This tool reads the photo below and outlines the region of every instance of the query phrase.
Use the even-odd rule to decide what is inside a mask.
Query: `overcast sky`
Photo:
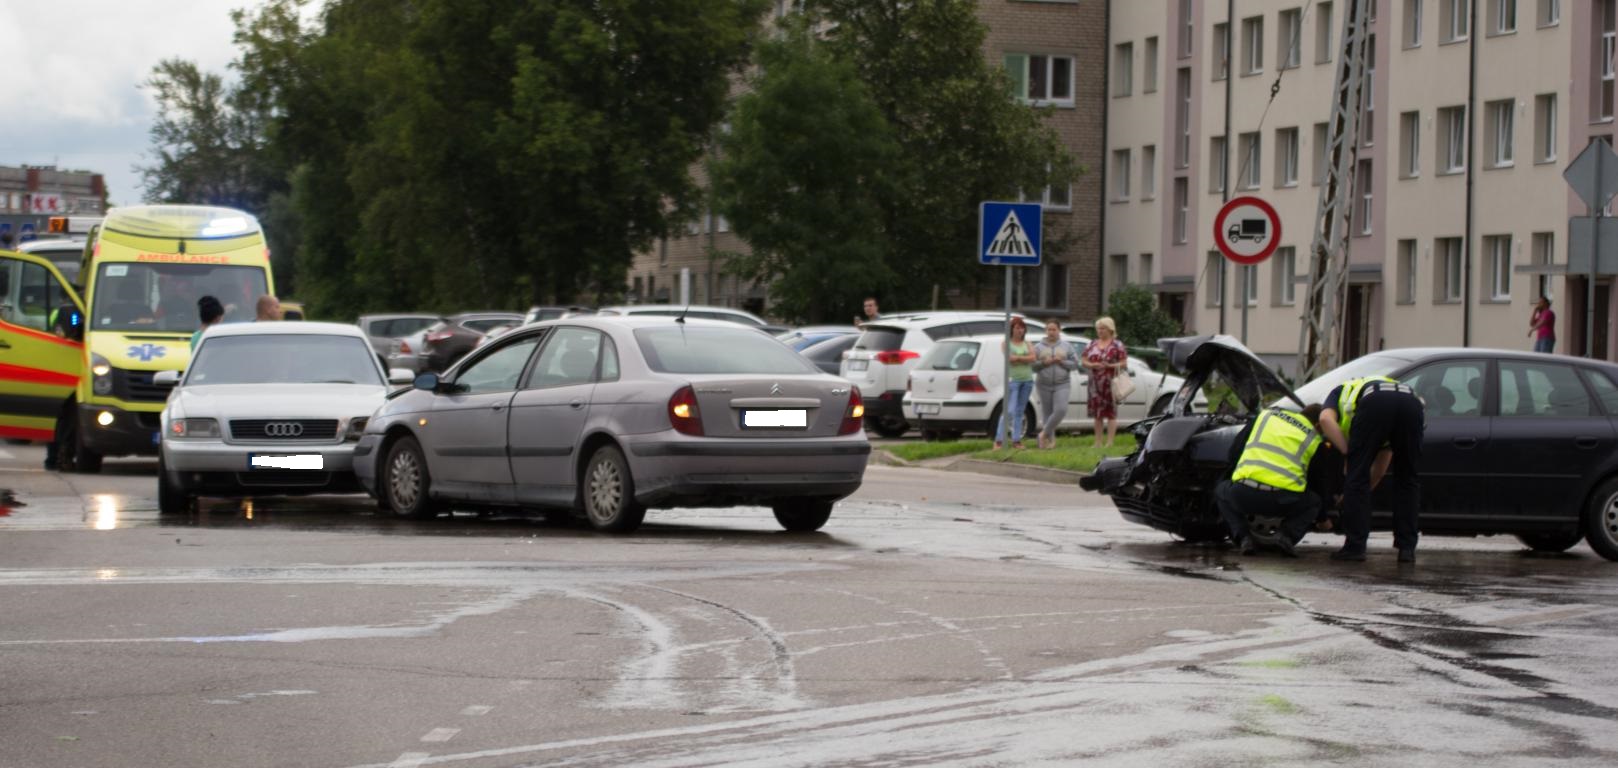
[[[0,85],[5,95],[0,114],[0,165],[53,164],[65,169],[82,169],[105,174],[112,204],[140,203],[139,175],[131,167],[147,163],[148,134],[155,104],[139,86],[162,58],[178,57],[192,60],[205,70],[231,77],[226,67],[235,56],[229,10],[253,5],[257,0],[0,0],[0,49],[6,53]]]

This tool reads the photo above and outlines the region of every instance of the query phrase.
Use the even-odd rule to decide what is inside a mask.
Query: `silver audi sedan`
[[[161,414],[162,426],[159,465],[159,504],[161,513],[183,513],[197,496],[236,496],[350,492],[359,489],[351,468],[354,452],[367,420],[389,394],[389,381],[409,382],[412,372],[396,368],[386,378],[367,337],[356,326],[326,323],[231,323],[206,330],[184,374],[172,371],[158,373],[157,383],[178,383]]]
[[[385,507],[404,517],[430,516],[450,506],[565,508],[581,513],[600,531],[627,532],[639,527],[648,508],[763,504],[787,530],[810,531],[825,525],[836,502],[859,488],[871,448],[862,429],[863,405],[858,392],[845,381],[823,373],[787,347],[758,330],[723,322],[692,319],[595,316],[548,321],[509,331],[442,374],[417,376],[413,389],[390,399],[369,421],[356,449],[355,474]]]

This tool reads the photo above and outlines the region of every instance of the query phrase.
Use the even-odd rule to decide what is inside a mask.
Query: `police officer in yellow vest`
[[[1296,557],[1295,546],[1315,522],[1322,507],[1320,497],[1308,489],[1309,468],[1323,441],[1316,428],[1321,405],[1310,405],[1300,413],[1274,408],[1261,411],[1251,428],[1229,481],[1220,484],[1215,493],[1217,508],[1244,555],[1256,554],[1261,545],[1268,545],[1291,557]]]
[[[1392,508],[1395,545],[1400,563],[1414,563],[1418,534],[1419,483],[1417,470],[1425,421],[1422,401],[1411,388],[1383,376],[1351,380],[1330,391],[1320,421],[1321,434],[1346,456],[1342,524],[1345,537],[1343,548],[1331,556],[1336,561],[1364,561],[1371,522],[1371,494],[1391,466],[1394,473]]]

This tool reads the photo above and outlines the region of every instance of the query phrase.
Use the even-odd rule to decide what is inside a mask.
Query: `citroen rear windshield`
[[[253,321],[257,299],[268,293],[266,270],[262,267],[209,264],[119,262],[101,264],[97,269],[93,292],[89,329],[99,331],[154,331],[191,333],[200,327],[198,300],[205,296],[214,296],[225,308],[224,323]]]
[[[672,323],[668,326],[641,328],[634,331],[637,343],[650,368],[660,373],[689,374],[814,374],[821,372],[813,364],[769,335],[742,327],[730,328],[707,326],[692,326]]]

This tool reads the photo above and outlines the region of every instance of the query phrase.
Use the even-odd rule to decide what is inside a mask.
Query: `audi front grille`
[[[254,420],[230,420],[230,429],[232,438],[238,440],[302,440],[306,441],[333,440],[337,437],[338,421],[334,419],[323,420],[273,419],[256,419]]]

